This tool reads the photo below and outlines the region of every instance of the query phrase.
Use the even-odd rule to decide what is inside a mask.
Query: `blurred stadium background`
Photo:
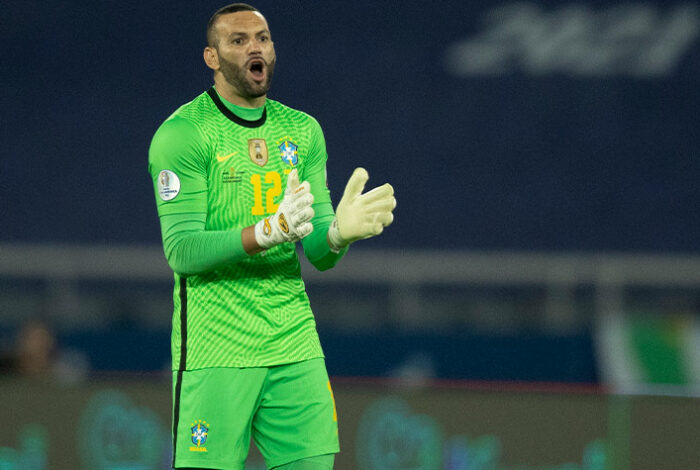
[[[267,16],[279,58],[270,97],[314,115],[324,128],[329,154],[329,182],[335,203],[353,167],[366,166],[374,183],[393,182],[397,195],[396,221],[381,237],[358,244],[335,270],[319,274],[304,264],[305,277],[334,384],[343,450],[335,466],[340,470],[609,469],[700,469],[700,177],[700,2],[545,1],[541,2],[277,1],[251,2]],[[0,437],[0,469],[169,469],[170,411],[169,332],[172,309],[172,276],[163,258],[151,183],[146,170],[148,144],[155,129],[174,109],[209,87],[212,79],[201,58],[206,20],[224,1],[69,2],[9,0],[0,19],[2,110],[0,176],[0,418],[6,430]],[[252,454],[248,469],[264,469],[258,454]]]

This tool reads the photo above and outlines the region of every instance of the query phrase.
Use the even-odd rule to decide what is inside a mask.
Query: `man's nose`
[[[262,52],[262,45],[259,41],[255,40],[251,41],[250,40],[248,51],[249,54],[258,54]]]

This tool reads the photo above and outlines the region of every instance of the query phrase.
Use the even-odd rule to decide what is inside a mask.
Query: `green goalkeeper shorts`
[[[296,363],[272,367],[248,368],[212,368],[188,371],[173,371],[174,394],[173,407],[173,456],[175,468],[184,467],[236,470],[243,470],[252,437],[269,468],[313,456],[339,452],[337,418],[332,391],[323,358]]]

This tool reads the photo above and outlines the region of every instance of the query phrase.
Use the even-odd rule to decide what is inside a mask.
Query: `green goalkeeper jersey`
[[[149,171],[153,179],[166,256],[175,273],[172,353],[174,370],[188,370],[212,367],[248,367],[284,364],[323,356],[294,244],[283,243],[254,256],[244,253],[241,241],[241,230],[276,212],[283,196],[289,172],[296,167],[301,181],[308,181],[314,196],[314,232],[302,241],[306,257],[319,269],[331,268],[345,252],[333,253],[327,245],[326,236],[333,214],[325,172],[327,155],[322,130],[314,118],[269,99],[259,110],[239,108],[227,102],[213,88],[181,107],[160,126],[153,138],[149,152]]]

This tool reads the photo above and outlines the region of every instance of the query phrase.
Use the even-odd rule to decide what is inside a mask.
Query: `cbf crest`
[[[191,424],[191,440],[194,445],[189,448],[190,451],[197,452],[207,452],[205,445],[208,439],[209,429],[209,424],[203,420],[198,420]]]
[[[292,139],[287,136],[285,136],[282,140],[278,142],[278,147],[282,161],[287,164],[291,166],[297,165],[298,161],[298,146]]]

